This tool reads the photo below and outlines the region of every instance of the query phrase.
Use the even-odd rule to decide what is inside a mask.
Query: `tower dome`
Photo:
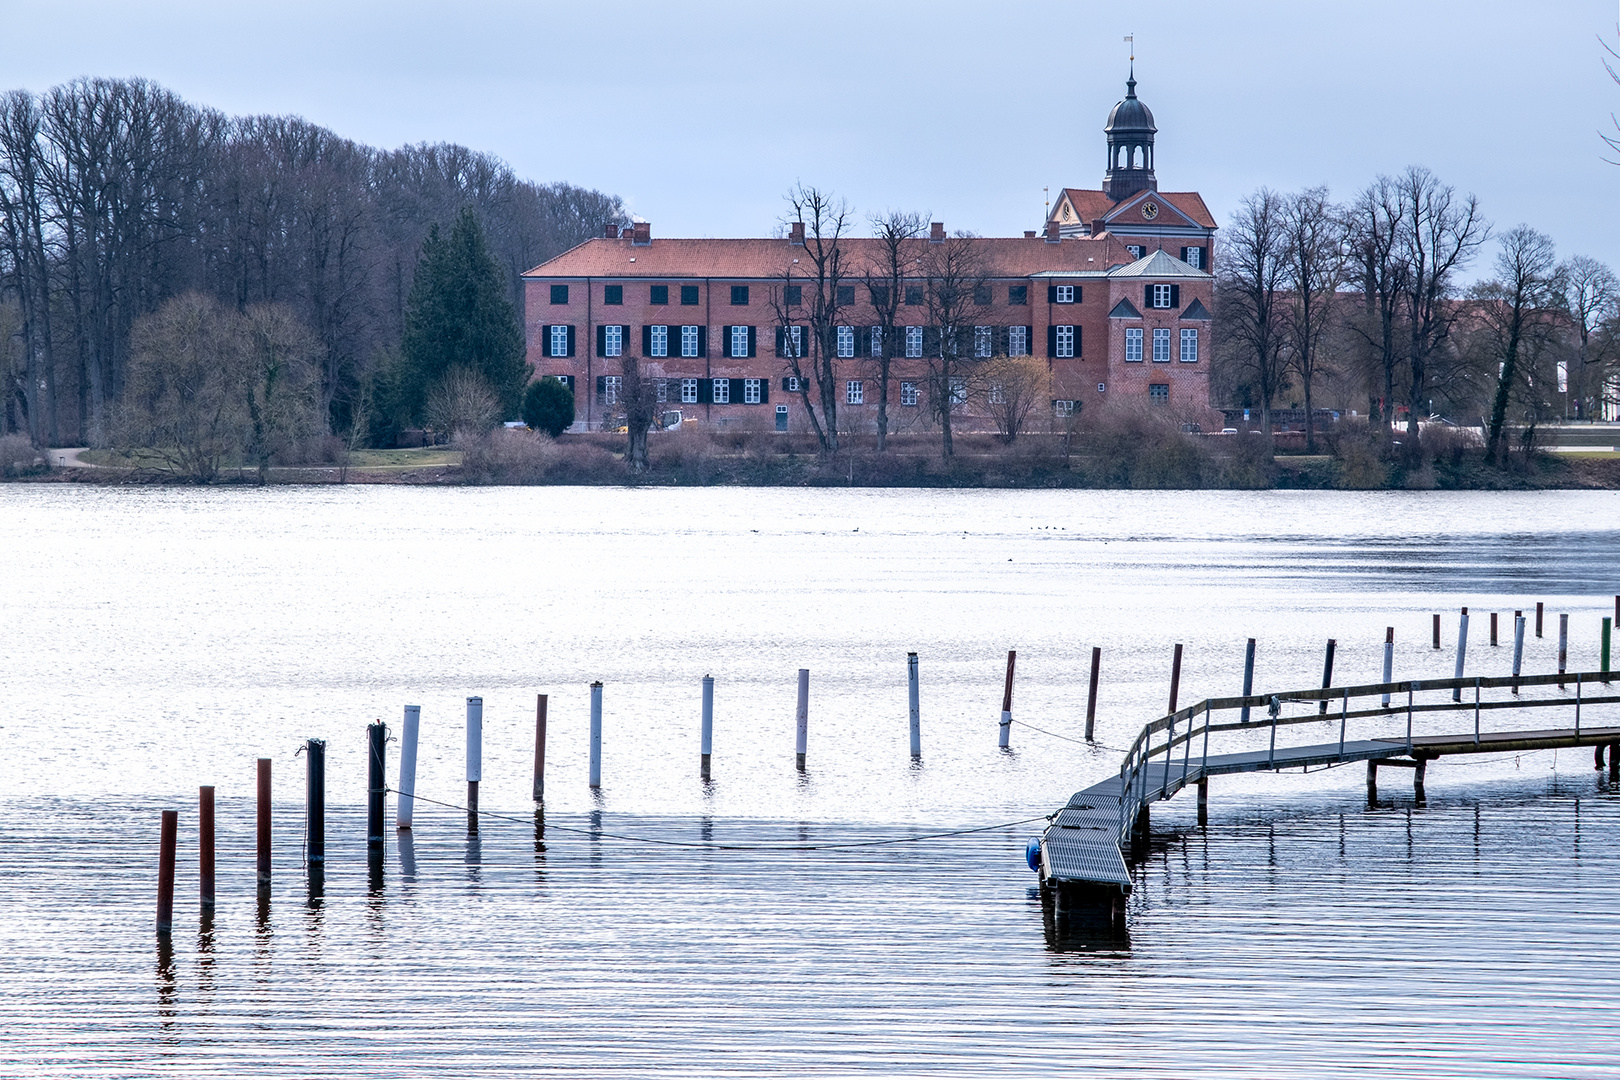
[[[1112,199],[1117,202],[1144,190],[1158,190],[1153,168],[1154,138],[1157,129],[1150,109],[1137,98],[1133,67],[1127,82],[1127,95],[1111,109],[1104,131],[1107,137],[1108,158],[1102,189]]]

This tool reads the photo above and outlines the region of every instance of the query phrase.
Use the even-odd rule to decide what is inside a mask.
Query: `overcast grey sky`
[[[661,236],[766,235],[782,213],[781,195],[796,179],[837,190],[862,213],[890,208],[929,210],[950,227],[1003,236],[1040,224],[1045,186],[1098,187],[1103,165],[1102,125],[1127,75],[1125,34],[1135,33],[1140,94],[1159,123],[1157,174],[1164,190],[1200,190],[1219,220],[1251,189],[1325,184],[1345,198],[1375,174],[1418,162],[1481,200],[1488,217],[1504,228],[1523,220],[1553,235],[1563,254],[1586,253],[1620,265],[1620,169],[1602,161],[1620,91],[1603,70],[1599,34],[1615,42],[1616,0],[1283,2],[1276,0],[1131,3],[834,0],[800,3],[595,3],[501,0],[459,5],[349,0],[290,0],[256,5],[170,0],[1,0],[0,87],[39,90],[80,75],[149,76],[194,101],[234,113],[294,113],[374,146],[447,140],[499,154],[530,179],[567,181],[616,193]]]

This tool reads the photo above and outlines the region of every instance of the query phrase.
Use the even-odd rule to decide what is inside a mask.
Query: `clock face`
[[[1157,216],[1159,209],[1154,201],[1149,201],[1144,203],[1141,209],[1142,217],[1146,220],[1153,220]]]

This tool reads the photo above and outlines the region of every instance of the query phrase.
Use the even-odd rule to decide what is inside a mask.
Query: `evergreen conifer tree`
[[[466,367],[482,376],[497,395],[503,415],[515,414],[531,369],[525,360],[523,332],[507,293],[501,269],[491,254],[472,208],[463,208],[446,237],[435,224],[425,239],[407,304],[399,387],[399,406],[413,420],[421,419],[429,391],[455,367]]]

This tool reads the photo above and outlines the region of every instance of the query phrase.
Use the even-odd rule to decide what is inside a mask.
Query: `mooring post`
[[[261,757],[257,762],[257,880],[260,889],[268,888],[271,880],[271,759]]]
[[[1432,648],[1438,651],[1441,647],[1441,615],[1435,612],[1432,617]]]
[[[1515,624],[1515,635],[1512,672],[1515,681],[1512,686],[1512,691],[1516,696],[1519,691],[1519,679],[1521,672],[1526,621],[1522,614],[1516,613]]]
[[[213,785],[199,787],[199,871],[200,907],[203,914],[208,915],[213,912],[215,905],[215,816],[214,812],[215,792]]]
[[[1421,757],[1416,760],[1413,772],[1414,776],[1414,795],[1417,802],[1421,803],[1426,800],[1424,783],[1427,759]]]
[[[533,802],[544,803],[544,774],[548,695],[537,694],[533,790]]]
[[[1016,651],[1009,649],[1004,686],[1004,694],[1000,721],[998,747],[1007,748],[1010,743],[1010,730],[1012,722],[1012,702]]]
[[[921,755],[919,663],[917,652],[908,652],[907,657],[909,718],[910,750],[912,759],[919,759]]]
[[[171,935],[173,923],[173,898],[175,874],[178,810],[163,810],[161,814],[160,837],[160,851],[156,921],[156,932],[161,938]]]
[[[1179,686],[1181,674],[1183,647],[1182,643],[1176,643],[1174,647],[1168,713],[1176,712],[1179,693]]]
[[[396,813],[396,825],[398,831],[410,831],[413,824],[415,784],[420,721],[420,706],[408,705],[403,707],[399,783]]]
[[[385,761],[386,725],[379,720],[367,726],[368,767],[367,772],[367,832],[368,858],[381,858],[384,848],[386,781]]]
[[[806,669],[798,669],[796,717],[796,768],[803,773],[806,766],[810,670]]]
[[[326,746],[325,741],[311,738],[306,743],[306,835],[307,865],[312,868],[324,866],[325,767],[324,753]]]
[[[1377,801],[1377,775],[1378,763],[1376,759],[1368,759],[1367,764],[1367,800],[1369,807],[1375,806]]]
[[[1489,644],[1493,647],[1498,646],[1498,613],[1493,611],[1490,615],[1490,640]]]
[[[1611,617],[1605,616],[1601,621],[1600,642],[1600,671],[1604,674],[1603,682],[1607,686],[1610,681],[1608,675],[1610,668],[1612,621]]]
[[[706,781],[711,778],[712,729],[713,721],[714,681],[711,675],[705,675],[701,682],[700,774],[700,779]]]
[[[589,781],[589,786],[593,789],[599,789],[601,782],[602,688],[602,681],[594,681],[590,687]]]
[[[1539,638],[1543,637],[1543,625],[1544,603],[1539,601],[1536,603],[1535,616],[1535,636]]]
[[[1481,682],[1481,677],[1476,677],[1475,689],[1474,714],[1474,744],[1478,745],[1480,741]]]
[[[476,835],[478,831],[478,791],[481,777],[482,739],[482,699],[480,695],[466,698],[466,769],[467,791],[467,835]]]
[[[1322,686],[1324,691],[1331,687],[1334,658],[1336,647],[1336,639],[1328,639],[1325,652]],[[1327,712],[1329,705],[1328,700],[1324,697],[1320,703],[1319,713],[1324,716]]]
[[[1566,673],[1568,640],[1568,625],[1569,617],[1567,613],[1560,613],[1559,620],[1558,675],[1562,676]],[[1560,689],[1566,688],[1562,677],[1558,684]]]
[[[1463,679],[1468,634],[1469,616],[1467,607],[1463,607],[1460,612],[1458,639],[1454,670],[1454,679]],[[1461,702],[1461,685],[1453,688],[1453,702]]]
[[[1093,646],[1092,654],[1086,720],[1085,737],[1088,742],[1094,741],[1095,716],[1099,684],[1101,648]]]
[[[1201,826],[1207,825],[1208,809],[1208,777],[1200,777],[1197,783],[1197,823]]]
[[[1620,783],[1620,742],[1611,742],[1608,746],[1609,753],[1608,772],[1608,780],[1612,784]]]
[[[1246,644],[1242,693],[1244,697],[1251,696],[1253,691],[1253,679],[1256,643],[1256,639],[1248,638]],[[1250,706],[1246,704],[1241,708],[1240,721],[1246,724],[1250,718]]]
[[[1392,682],[1394,638],[1394,627],[1386,627],[1386,637],[1384,646],[1383,681],[1386,685]],[[1387,708],[1391,702],[1391,695],[1386,691],[1382,696],[1382,707]]]

